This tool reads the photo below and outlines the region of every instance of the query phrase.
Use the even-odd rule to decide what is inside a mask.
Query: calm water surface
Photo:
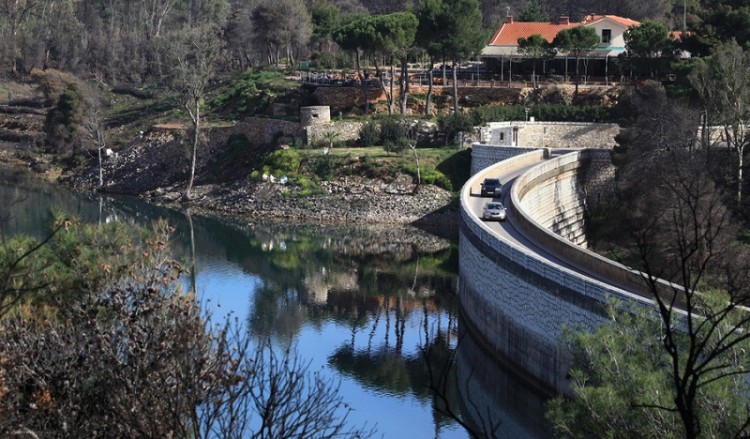
[[[458,337],[458,305],[455,298],[457,281],[456,241],[412,228],[339,228],[266,222],[230,222],[152,206],[137,200],[77,194],[42,183],[21,172],[0,168],[0,225],[4,234],[24,233],[41,236],[49,223],[50,208],[59,208],[90,221],[126,221],[146,224],[163,217],[177,228],[174,246],[178,256],[187,259],[195,252],[198,294],[203,304],[220,317],[231,315],[240,319],[255,336],[270,337],[278,344],[293,344],[310,369],[341,380],[341,394],[354,410],[349,419],[352,425],[375,426],[379,438],[465,438],[469,436],[462,427],[435,409],[429,387],[429,370],[441,371],[445,360],[456,348]],[[542,415],[544,396],[506,372],[471,341],[461,337],[456,370],[452,370],[448,403],[455,412],[471,413],[466,407],[478,406],[500,424],[497,436],[512,438],[548,438]],[[438,351],[429,368],[419,351],[427,343]],[[473,416],[470,421],[481,424],[488,416]],[[191,230],[194,237],[194,251],[190,243]]]

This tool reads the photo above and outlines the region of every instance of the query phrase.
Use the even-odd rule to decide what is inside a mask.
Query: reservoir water
[[[460,330],[459,306],[455,294],[458,282],[456,238],[440,236],[412,227],[336,227],[278,222],[225,220],[153,206],[139,200],[75,193],[46,183],[20,171],[0,167],[0,230],[6,237],[19,233],[42,236],[49,225],[51,209],[60,209],[89,222],[128,221],[146,225],[162,217],[176,228],[173,245],[178,258],[188,259],[195,252],[196,289],[203,305],[219,317],[229,315],[239,318],[256,337],[269,337],[277,343],[292,343],[309,368],[341,381],[340,393],[353,410],[348,419],[351,424],[376,427],[376,437],[397,438],[469,438],[465,428],[436,408],[446,406],[475,426],[497,423],[496,437],[519,438],[550,437],[543,416],[544,395],[505,370]],[[456,367],[450,370],[447,400],[434,402],[430,386],[451,356],[456,355]],[[429,345],[439,353],[425,360],[420,348]]]

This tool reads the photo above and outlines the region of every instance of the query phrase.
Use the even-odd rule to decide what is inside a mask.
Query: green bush
[[[380,130],[377,124],[373,121],[369,121],[361,127],[359,134],[358,144],[363,147],[375,146],[379,143],[380,137]]]
[[[265,164],[274,175],[292,174],[296,174],[299,170],[301,163],[301,156],[296,150],[290,149],[284,149],[275,151],[269,155],[265,162]]]
[[[483,125],[489,122],[499,122],[517,120],[525,120],[525,107],[520,105],[492,105],[488,106],[484,106],[473,109],[471,114],[474,125]]]
[[[52,152],[64,154],[69,154],[73,152],[80,142],[77,133],[82,117],[81,115],[83,103],[82,95],[78,87],[74,84],[70,84],[59,95],[56,106],[51,109],[47,114],[44,129],[48,146]]]
[[[450,191],[454,190],[450,178],[441,172],[435,169],[428,169],[426,170],[422,170],[421,175],[422,184],[431,184],[445,189]]]
[[[319,178],[324,181],[328,181],[332,180],[334,175],[335,165],[335,160],[329,155],[323,155],[312,160],[312,169],[315,175]]]
[[[307,196],[321,193],[322,190],[318,182],[313,179],[301,176],[298,176],[294,181],[299,189],[297,193],[300,196]]]
[[[438,118],[438,123],[439,129],[446,135],[446,144],[450,143],[454,143],[457,141],[456,137],[459,132],[472,132],[474,125],[475,125],[471,116],[463,113],[454,113],[449,115],[445,115]]]
[[[528,107],[521,105],[500,105],[479,107],[472,110],[471,116],[474,125],[483,125],[489,122],[497,122],[517,120],[521,121],[526,120],[526,108],[529,109],[529,116],[541,121],[580,122],[615,122],[618,118],[613,108],[596,105],[568,105],[556,103],[542,103]]]
[[[232,81],[232,86],[216,96],[207,100],[207,105],[210,110],[222,113],[226,113],[226,117],[237,119],[248,114],[255,114],[264,113],[277,94],[283,93],[289,89],[290,81],[285,78],[283,72],[248,69],[240,74],[237,78]]]
[[[388,144],[397,147],[401,145],[406,145],[408,141],[408,133],[405,124],[401,118],[390,117],[381,120],[380,125],[380,142],[384,147]]]

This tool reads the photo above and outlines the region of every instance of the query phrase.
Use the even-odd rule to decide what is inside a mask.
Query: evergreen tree
[[[538,0],[532,0],[521,13],[518,18],[518,21],[523,22],[549,22],[549,16],[543,8]]]
[[[597,47],[600,41],[595,28],[583,26],[576,26],[576,27],[564,29],[557,34],[552,43],[553,47],[574,57],[576,61],[575,74],[575,96],[577,96],[580,77],[579,70],[580,58],[587,57],[592,50]]]
[[[452,61],[454,113],[458,112],[457,71],[461,61],[470,59],[478,54],[487,42],[487,36],[481,26],[482,16],[477,0],[444,0],[444,6],[438,23],[441,30],[440,38],[443,54]]]

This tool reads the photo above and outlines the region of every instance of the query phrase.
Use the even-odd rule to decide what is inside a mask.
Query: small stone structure
[[[501,146],[518,146],[519,132],[521,127],[517,125],[509,125],[503,125],[491,130],[490,138],[488,143]]]
[[[322,124],[327,124],[331,122],[330,107],[328,106],[310,106],[306,107],[300,107],[300,122],[302,127],[305,127]]]
[[[348,141],[358,139],[363,122],[353,121],[337,121],[334,123],[331,119],[330,110],[330,106],[311,106],[300,108],[300,128],[304,135],[304,142],[308,145],[326,139],[326,133],[331,132],[336,133],[336,141]]]

